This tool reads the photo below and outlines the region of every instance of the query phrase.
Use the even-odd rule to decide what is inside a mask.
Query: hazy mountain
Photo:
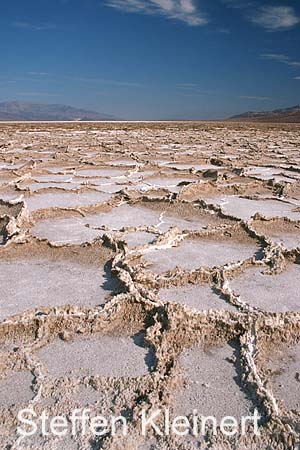
[[[5,121],[5,120],[10,121],[92,121],[113,120],[117,119],[115,117],[97,112],[74,108],[69,106],[57,104],[42,104],[26,102],[10,101],[12,102],[6,102],[0,103],[0,120]]]
[[[243,114],[234,116],[229,118],[228,120],[237,121],[274,122],[278,122],[293,123],[300,122],[300,106],[298,105],[292,107],[284,109],[279,109],[271,111],[255,112],[247,112]]]

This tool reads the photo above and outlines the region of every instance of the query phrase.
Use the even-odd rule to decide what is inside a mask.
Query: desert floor
[[[214,450],[299,449],[300,420],[300,125],[189,123],[4,123],[0,126],[0,449],[89,450],[107,449],[150,450],[186,450],[210,448]],[[260,437],[254,436],[251,426],[245,436],[226,437],[219,432],[214,436],[209,432],[198,440],[192,436],[141,436],[139,418],[142,409],[150,412],[158,408],[169,408],[174,415],[191,415],[196,408],[200,414],[218,417],[250,415],[256,407],[261,415]],[[127,416],[130,428],[129,436],[109,433],[97,438],[90,434],[61,437],[37,435],[20,440],[16,430],[18,410],[32,406],[38,414],[46,409],[50,416],[68,414],[75,408],[87,407],[96,413]]]

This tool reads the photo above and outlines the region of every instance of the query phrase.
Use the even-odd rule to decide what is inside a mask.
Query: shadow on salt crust
[[[232,343],[219,347],[214,347],[205,349],[200,346],[196,346],[187,350],[180,356],[179,361],[183,378],[187,384],[176,391],[173,402],[174,412],[175,415],[188,415],[194,412],[192,410],[197,408],[199,415],[210,416],[214,416],[219,421],[224,417],[229,415],[235,417],[238,421],[243,416],[248,415],[253,408],[252,402],[247,398],[245,393],[241,387],[241,371],[239,365],[239,352],[236,344]]]
[[[300,343],[295,344],[290,344],[280,345],[270,353],[266,366],[271,372],[271,385],[273,393],[277,399],[283,401],[284,405],[287,410],[297,410],[300,414]]]
[[[58,339],[49,344],[38,351],[37,355],[48,370],[50,376],[55,377],[71,376],[78,377],[84,376],[121,377],[138,377],[143,376],[149,373],[149,369],[153,366],[155,358],[151,350],[143,347],[138,337],[110,336],[76,336],[73,341],[69,342]]]
[[[10,372],[6,374],[6,377],[0,380],[0,407],[10,407],[14,405],[23,405],[28,403],[32,399],[34,395],[32,389],[33,375],[28,371],[20,371],[18,372]]]
[[[267,268],[257,267],[249,268],[237,277],[230,281],[230,285],[234,292],[241,296],[242,301],[246,302],[252,306],[268,311],[277,312],[300,311],[300,300],[299,287],[296,281],[300,279],[300,264],[288,264],[284,271],[276,275],[265,274],[264,271]]]
[[[69,304],[87,306],[96,306],[105,302],[111,293],[110,289],[114,289],[116,285],[113,280],[109,278],[109,274],[104,269],[80,264],[75,262],[61,261],[51,261],[44,259],[26,259],[14,261],[0,261],[0,283],[1,287],[0,310],[0,320],[4,320],[10,316],[40,307],[52,306],[63,306]],[[13,284],[10,280],[14,280]]]
[[[190,308],[200,310],[211,310],[209,309],[218,310],[222,309],[234,312],[238,311],[237,309],[216,293],[215,293],[211,287],[204,285],[191,285],[175,287],[172,287],[168,289],[161,289],[159,292],[159,296],[160,300],[165,301],[177,303],[187,306]]]

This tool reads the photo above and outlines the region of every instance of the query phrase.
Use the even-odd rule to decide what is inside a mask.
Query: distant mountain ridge
[[[247,112],[243,114],[231,117],[226,120],[234,121],[238,121],[261,122],[272,122],[281,123],[279,122],[288,123],[296,123],[300,122],[300,105],[295,106],[283,109],[277,109],[272,111],[254,112]]]
[[[109,115],[87,110],[59,104],[45,104],[26,102],[11,101],[9,102],[4,102],[0,103],[0,121],[92,121],[115,120],[117,119],[113,116]]]

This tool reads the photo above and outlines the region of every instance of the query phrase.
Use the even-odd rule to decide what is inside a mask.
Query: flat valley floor
[[[287,125],[187,122],[179,123],[4,123],[0,126],[0,449],[87,450],[189,450],[200,449],[225,450],[300,449],[300,125]],[[202,437],[149,434],[146,440],[142,437],[139,419],[142,409],[150,413],[160,408],[189,417],[196,408],[201,415],[217,417],[233,416],[239,419],[257,409],[261,417],[258,437],[250,425],[245,435],[225,436],[219,429],[215,435],[210,430]],[[33,408],[38,416],[44,410],[49,416],[70,415],[75,408],[89,408],[94,415],[124,415],[130,428],[127,436],[109,431],[104,435],[44,436],[40,433],[21,439],[17,432],[17,413],[23,408]]]

